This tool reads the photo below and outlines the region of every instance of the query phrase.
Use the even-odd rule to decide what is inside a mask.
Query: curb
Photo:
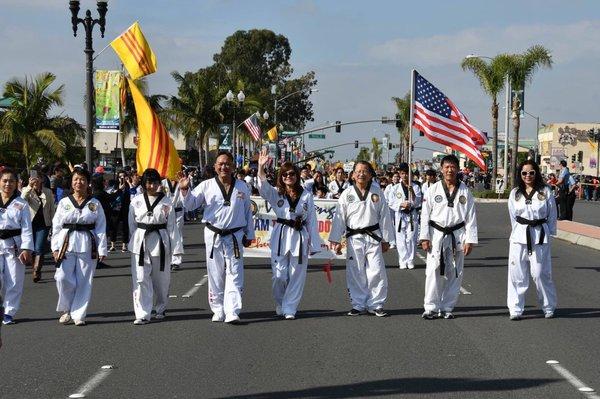
[[[596,250],[600,250],[600,238],[596,238],[580,234],[558,229],[557,232],[556,238],[569,242],[573,244],[587,247]]]
[[[507,203],[508,201],[508,199],[503,199],[485,198],[476,198],[474,199],[475,203]]]

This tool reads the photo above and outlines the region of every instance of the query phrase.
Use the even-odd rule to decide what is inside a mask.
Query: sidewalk
[[[593,249],[600,250],[600,227],[577,222],[567,221],[561,220],[563,221],[558,221],[557,232],[557,238],[573,243],[573,244],[585,246]]]

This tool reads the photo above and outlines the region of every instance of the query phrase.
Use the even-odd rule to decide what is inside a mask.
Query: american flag
[[[262,135],[261,130],[258,124],[258,119],[256,115],[257,114],[253,114],[243,122],[244,126],[248,129],[249,133],[251,134],[255,141],[258,141]]]
[[[446,97],[443,93],[415,71],[414,116],[413,126],[425,134],[428,139],[463,153],[477,164],[483,170],[487,170],[485,163],[478,146],[487,143],[487,137],[478,129],[469,123],[468,119],[458,109],[450,99]]]

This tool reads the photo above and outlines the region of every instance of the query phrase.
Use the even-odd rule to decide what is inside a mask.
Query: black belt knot
[[[302,230],[306,223],[301,217],[297,217],[296,219],[292,220],[291,219],[277,218],[277,222],[285,226],[290,227],[299,232]],[[301,232],[300,237],[299,256],[298,254],[299,259],[299,263],[302,264],[303,262],[302,250],[303,240]],[[280,250],[282,238],[283,228],[281,228],[279,237],[278,252],[278,256],[280,256]]]
[[[414,231],[413,221],[413,217],[412,208],[408,207],[410,208],[402,209],[400,211],[401,213],[408,214],[409,216],[409,222],[411,231]],[[400,218],[398,222],[398,227],[397,232],[399,233],[401,232],[402,224],[402,219]]]
[[[347,226],[346,229],[346,238],[348,238],[354,235],[363,234],[365,234],[376,240],[377,242],[381,242],[382,238],[375,234],[374,232],[380,229],[380,227],[378,223],[377,224],[363,228],[361,228],[353,229]]]
[[[4,240],[7,239],[15,237],[21,235],[22,229],[18,228],[20,229],[0,229],[0,239]]]
[[[71,233],[75,231],[87,231],[89,235],[91,240],[92,248],[91,255],[92,259],[98,259],[97,247],[95,237],[93,232],[91,231],[95,229],[95,223],[82,224],[78,223],[64,223],[62,226],[63,229],[68,229],[65,239],[61,248],[57,259],[55,265],[56,268],[59,268],[66,254],[68,247]]]
[[[167,223],[157,224],[149,224],[138,222],[136,227],[145,231],[144,235],[140,249],[140,253],[138,261],[139,266],[144,266],[144,242],[146,238],[150,233],[154,232],[158,232],[161,230],[167,230]],[[160,272],[164,271],[165,267],[165,248],[164,243],[161,236],[159,238],[160,252]]]
[[[541,219],[536,219],[532,220],[526,219],[520,216],[516,216],[516,221],[520,224],[527,225],[526,232],[526,238],[528,254],[531,255],[533,251],[532,240],[533,228],[538,226],[542,226],[547,222],[547,218]],[[538,244],[539,245],[543,244],[545,237],[545,231],[543,227],[542,228],[540,234],[540,238]]]
[[[439,265],[440,269],[440,275],[445,275],[445,260],[443,240],[444,240],[446,236],[451,236],[453,259],[456,251],[456,238],[453,232],[457,230],[464,227],[466,223],[461,222],[453,226],[448,227],[444,227],[440,225],[434,221],[430,220],[428,225],[443,233]],[[455,274],[458,278],[458,271],[455,263]]]
[[[244,228],[244,226],[242,226],[230,229],[221,229],[214,226],[207,222],[205,227],[214,232],[214,233],[223,237],[230,235],[232,235],[232,239],[234,248],[234,255],[236,259],[240,259],[240,254],[239,245],[236,237],[234,233]],[[213,244],[210,255],[210,259],[213,259],[214,245],[214,238],[213,240]]]

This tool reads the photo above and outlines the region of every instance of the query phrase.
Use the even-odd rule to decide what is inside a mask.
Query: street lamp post
[[[540,120],[539,116],[535,116],[531,114],[526,111],[523,111],[524,113],[533,118],[536,119],[536,131],[534,149],[534,160],[537,162],[539,151],[539,130]]]
[[[229,90],[226,95],[226,99],[230,105],[231,103],[233,107],[232,135],[232,152],[234,156],[234,162],[237,167],[237,151],[239,151],[239,147],[237,143],[236,125],[235,118],[236,105],[233,104],[235,96],[231,90]],[[238,102],[240,106],[243,106],[243,102],[245,101],[245,95],[241,89],[237,95]]]
[[[86,163],[90,171],[93,171],[92,158],[94,118],[94,99],[93,76],[93,58],[92,35],[93,27],[97,24],[100,28],[101,37],[104,37],[106,19],[105,18],[107,11],[107,1],[97,1],[97,10],[99,15],[99,19],[93,19],[91,15],[91,11],[87,9],[85,19],[78,18],[78,13],[80,9],[79,0],[70,0],[69,7],[72,17],[71,19],[74,36],[77,36],[77,30],[80,23],[84,26],[85,32],[85,41],[86,67],[86,159]]]

